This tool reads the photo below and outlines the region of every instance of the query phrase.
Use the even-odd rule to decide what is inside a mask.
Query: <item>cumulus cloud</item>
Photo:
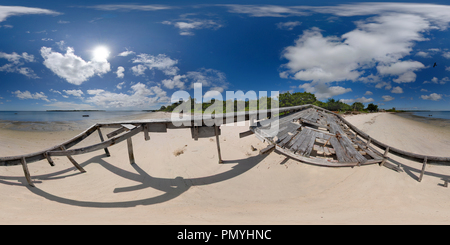
[[[75,108],[78,110],[86,110],[95,109],[95,107],[91,105],[87,104],[80,104],[72,102],[61,102],[60,101],[50,104],[44,104],[44,106],[57,109],[64,110],[72,110]]]
[[[32,99],[43,100],[49,102],[50,102],[47,97],[43,92],[37,92],[34,94],[33,94],[28,91],[20,92],[22,91],[18,90],[14,92],[11,92],[16,95],[17,98],[22,99]]]
[[[118,84],[117,83],[116,88],[121,90],[122,89],[124,84],[126,83],[124,82],[122,82]]]
[[[36,14],[55,15],[60,15],[61,13],[55,11],[39,8],[26,7],[18,6],[0,6],[0,22],[1,22],[5,21],[8,17],[12,16],[16,16],[30,14]]]
[[[304,7],[290,7],[271,5],[250,5],[228,4],[222,4],[218,6],[224,6],[228,8],[230,13],[234,13],[247,14],[253,17],[282,17],[297,16],[301,16],[310,15],[310,13],[303,11]]]
[[[101,5],[87,6],[87,8],[93,8],[98,10],[111,11],[117,11],[115,10],[124,11],[133,11],[131,10],[140,11],[153,11],[170,9],[173,7],[166,5],[162,5],[156,4],[148,5],[128,4],[105,4]]]
[[[437,77],[433,77],[430,81],[424,81],[423,84],[431,83],[436,84],[442,84],[440,85],[446,84],[449,80],[450,82],[450,78],[449,77],[445,77],[439,80]]]
[[[166,88],[171,89],[177,88],[182,89],[185,87],[185,83],[187,79],[186,80],[186,75],[177,75],[170,79],[166,79],[162,80],[162,83]]]
[[[96,75],[100,76],[110,71],[110,63],[105,59],[94,59],[91,61],[86,62],[80,57],[74,54],[74,48],[68,47],[65,54],[60,54],[62,53],[52,51],[52,49],[47,47],[42,47],[40,51],[42,56],[44,59],[44,65],[60,77],[64,79],[68,82],[72,84],[79,85],[86,81],[93,76]]]
[[[67,93],[65,94],[71,95],[73,96],[82,98],[82,96],[84,93],[80,90],[63,90],[63,92]]]
[[[124,76],[124,71],[125,71],[124,67],[120,66],[119,66],[116,72],[118,78],[123,78]]]
[[[136,52],[132,51],[127,50],[127,51],[122,52],[118,54],[118,56],[122,56],[123,57],[133,54],[136,54],[134,53]]]
[[[364,95],[372,95],[374,94],[370,91],[366,91]]]
[[[420,51],[418,52],[414,55],[419,56],[425,58],[431,58],[431,56],[428,52]]]
[[[137,83],[132,86],[129,94],[123,93],[113,93],[102,89],[88,90],[87,93],[92,96],[85,99],[85,102],[92,103],[99,107],[106,108],[147,108],[158,103],[167,102],[171,100],[168,98],[166,92],[158,86],[147,87],[146,85],[141,83]]]
[[[143,53],[136,56],[138,57],[132,59],[133,63],[137,63],[139,65],[131,67],[134,75],[144,75],[145,69],[151,69],[149,70],[156,69],[162,71],[166,75],[171,75],[173,76],[178,74],[179,68],[175,66],[178,62],[177,60],[174,60],[164,54],[160,54],[156,56],[151,55]]]
[[[423,95],[420,97],[424,100],[430,100],[437,101],[441,99],[442,99],[442,95],[441,94],[433,93],[429,95]]]
[[[27,62],[34,62],[34,56],[24,52],[21,55],[14,52],[10,54],[2,52],[0,52],[0,58],[6,59],[9,63],[6,64],[0,67],[0,71],[15,73],[19,73],[26,76],[30,78],[39,78],[34,72],[33,70],[27,67],[23,67],[23,65]]]
[[[394,97],[387,95],[383,95],[385,96],[382,96],[384,102],[386,102],[396,99]]]
[[[366,103],[372,102],[375,100],[372,98],[365,98],[363,95],[363,97],[355,99],[341,99],[340,101],[347,104],[354,104],[352,103],[357,102]]]
[[[329,87],[325,84],[318,84],[314,86],[314,84],[312,83],[306,83],[301,85],[300,84],[299,88],[304,88],[305,92],[314,93],[317,99],[320,100],[332,97],[343,94],[349,92],[353,91],[352,90],[351,88],[346,88],[339,86],[333,86]]]
[[[200,20],[186,19],[188,20],[180,21],[165,21],[161,22],[162,24],[171,25],[179,29],[179,34],[182,35],[194,35],[194,34],[193,30],[204,29],[211,29],[216,30],[223,26],[222,25],[212,20]]]
[[[191,83],[189,88],[194,88],[194,84],[197,83],[201,83],[203,88],[214,88],[214,90],[223,92],[224,90],[228,88],[229,84],[226,80],[226,77],[224,73],[214,69],[207,69],[203,68],[196,71],[187,72],[186,77]]]
[[[403,93],[403,89],[401,87],[397,86],[398,87],[394,87],[391,91],[392,93],[396,93],[399,94]]]
[[[292,21],[290,22],[281,22],[276,24],[277,26],[277,28],[284,30],[292,30],[297,26],[301,25],[301,22],[297,21]]]

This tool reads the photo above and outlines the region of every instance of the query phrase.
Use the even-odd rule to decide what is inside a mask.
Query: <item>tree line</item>
[[[340,101],[336,101],[334,98],[330,98],[325,102],[317,100],[314,94],[306,92],[296,92],[294,93],[287,92],[279,94],[278,99],[279,107],[287,107],[308,104],[312,104],[331,111],[345,112],[348,111],[356,111],[375,112],[379,110],[377,104],[369,103],[366,108],[362,102],[355,102],[350,105]],[[197,103],[195,99],[190,98],[185,102],[190,102],[191,112],[194,112],[194,108],[201,108],[202,112],[209,110],[213,113],[222,113],[234,111],[238,111],[239,103],[244,102],[243,106],[246,111],[251,110],[270,109],[273,98],[269,97],[263,97],[258,100],[253,100],[239,101],[235,99],[234,101],[228,100],[228,104],[229,106],[233,105],[233,108],[227,108],[227,101],[217,101],[213,99],[209,102]],[[158,111],[172,112],[177,107],[183,103],[183,99],[168,106],[162,106]],[[386,111],[396,111],[395,108]]]

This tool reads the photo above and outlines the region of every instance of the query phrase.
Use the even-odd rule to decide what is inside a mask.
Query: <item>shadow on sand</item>
[[[249,157],[244,159],[230,160],[223,162],[226,164],[237,164],[228,171],[209,176],[203,177],[186,179],[182,177],[177,177],[173,179],[165,178],[160,178],[152,176],[139,167],[138,163],[132,164],[133,168],[137,171],[135,173],[121,169],[103,160],[104,155],[99,155],[92,158],[80,164],[83,167],[93,162],[100,164],[101,166],[120,177],[141,183],[134,186],[114,188],[113,193],[135,191],[147,188],[153,188],[163,192],[161,195],[138,200],[134,200],[117,202],[104,202],[82,201],[61,197],[54,195],[36,187],[30,187],[27,183],[24,177],[16,177],[0,176],[0,183],[8,185],[23,185],[8,180],[19,181],[33,193],[49,200],[64,204],[85,207],[110,208],[114,208],[133,207],[139,205],[152,205],[168,201],[177,197],[189,190],[190,186],[196,186],[212,184],[228,180],[240,175],[251,169],[264,159],[268,155],[260,155]],[[51,180],[76,176],[83,173],[78,172],[67,174],[75,169],[74,167],[49,174],[33,176],[33,183],[38,183],[42,180]]]

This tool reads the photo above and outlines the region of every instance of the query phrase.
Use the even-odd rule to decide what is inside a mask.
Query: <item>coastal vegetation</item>
[[[371,103],[366,106],[360,102],[355,102],[351,104],[348,104],[341,101],[337,101],[333,98],[329,98],[325,103],[317,99],[314,94],[306,92],[296,92],[294,93],[286,92],[278,95],[279,108],[308,104],[312,104],[331,111],[340,112],[348,112],[353,111],[369,113],[370,112],[375,112],[379,111],[378,105]],[[213,99],[209,102],[197,103],[195,99],[190,98],[185,102],[190,101],[191,112],[194,112],[194,108],[201,109],[204,113],[207,109],[212,112],[219,112],[223,113],[233,111],[239,111],[238,108],[245,108],[246,111],[251,110],[270,109],[273,98],[269,97],[263,97],[258,100],[253,100],[239,101],[235,99],[234,101],[228,100],[233,107],[227,110],[227,101],[217,101]],[[181,100],[170,105],[163,106],[157,111],[172,112],[177,107],[179,106],[184,102]],[[394,112],[401,112],[393,108],[385,111]]]

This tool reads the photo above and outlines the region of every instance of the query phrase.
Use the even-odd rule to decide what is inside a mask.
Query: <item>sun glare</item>
[[[110,52],[109,52],[107,48],[103,47],[98,47],[94,49],[93,54],[93,58],[96,60],[106,60],[108,57]]]

